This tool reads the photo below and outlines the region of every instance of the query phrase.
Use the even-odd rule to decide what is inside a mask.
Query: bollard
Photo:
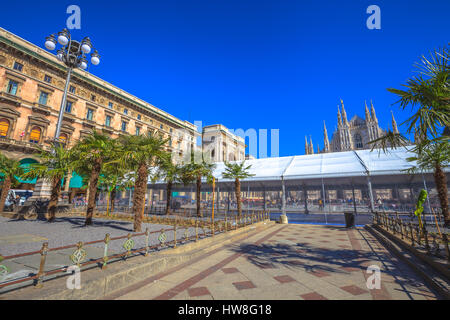
[[[175,219],[174,230],[174,248],[178,247],[177,246],[177,223]]]
[[[447,234],[444,234],[442,235],[445,249],[446,249],[447,257],[448,262],[450,262],[450,251],[449,247]]]
[[[43,286],[44,271],[47,253],[48,253],[48,242],[44,242],[40,252],[41,256],[40,263],[39,271],[37,275],[37,280],[35,286],[35,288],[42,288]]]
[[[423,227],[423,233],[425,241],[425,247],[428,255],[429,253],[430,255],[430,248],[428,240],[428,233],[424,225]]]
[[[146,248],[144,256],[147,256],[149,252],[149,237],[150,233],[148,228],[146,228],[145,235],[145,246]]]
[[[420,247],[421,244],[421,237],[419,229],[419,226],[416,226],[415,229],[417,238],[417,242]]]
[[[413,230],[412,225],[413,224],[409,223],[409,227],[411,236],[411,246],[414,247],[415,242]]]
[[[401,220],[399,221],[400,229],[401,238],[403,241],[404,237],[403,228],[403,224]]]
[[[104,241],[105,245],[104,250],[103,263],[101,267],[102,271],[103,270],[107,268],[108,254],[108,248],[110,240],[110,235],[108,232],[105,236]]]
[[[197,243],[198,239],[198,219],[197,217],[195,224],[195,240]]]

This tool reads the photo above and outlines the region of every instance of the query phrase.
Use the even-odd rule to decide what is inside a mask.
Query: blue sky
[[[450,41],[450,1],[396,1],[367,1],[363,0],[325,1],[184,0],[180,1],[165,0],[161,1],[10,1],[3,4],[0,19],[2,27],[42,47],[45,36],[63,29],[67,18],[66,7],[72,3],[81,7],[81,30],[72,32],[76,38],[90,36],[102,57],[101,65],[89,69],[92,73],[125,90],[182,119],[190,121],[201,120],[204,125],[220,123],[232,129],[280,129],[280,156],[304,154],[304,135],[311,135],[316,149],[318,143],[323,146],[322,126],[325,119],[330,136],[336,124],[337,105],[342,97],[349,117],[356,113],[364,118],[364,100],[373,100],[382,127],[390,126],[390,110],[394,111],[398,124],[409,116],[395,105],[396,97],[387,91],[387,87],[400,87],[413,73],[413,64],[423,54],[434,48],[443,46]],[[373,3],[381,8],[381,30],[369,30],[366,26],[366,8]]]

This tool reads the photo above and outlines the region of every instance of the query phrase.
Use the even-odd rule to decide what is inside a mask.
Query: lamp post
[[[72,39],[70,32],[66,29],[64,29],[58,33],[56,38],[54,34],[47,37],[45,43],[45,47],[50,51],[55,50],[58,42],[62,46],[57,52],[56,56],[58,60],[64,63],[68,67],[66,82],[59,112],[59,115],[54,140],[54,144],[56,147],[59,143],[60,132],[63,116],[65,110],[67,98],[67,93],[73,69],[79,68],[84,70],[87,68],[88,64],[86,57],[93,49],[90,39],[86,37],[80,42]],[[91,54],[91,63],[97,66],[100,62],[100,56],[95,49]]]

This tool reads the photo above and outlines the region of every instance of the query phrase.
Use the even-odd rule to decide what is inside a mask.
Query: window
[[[141,115],[139,113],[137,116],[138,121],[139,120],[141,120]]]
[[[4,138],[7,137],[8,132],[10,123],[9,122],[9,121],[5,119],[1,119],[0,122],[0,138]]]
[[[91,95],[91,101],[95,102],[96,98],[96,96],[95,95]]]
[[[69,92],[73,94],[75,94],[76,88],[74,86],[70,86],[69,88]]]
[[[88,108],[87,111],[86,119],[92,121],[93,119],[94,110]]]
[[[15,62],[13,68],[15,70],[22,72],[23,68],[23,65],[17,62]]]
[[[211,152],[211,158],[213,158],[214,160],[215,155],[215,151],[214,148]]]
[[[121,129],[123,132],[126,132],[127,126],[127,122],[123,121],[122,120]]]
[[[61,134],[59,138],[60,141],[64,146],[67,142],[67,135],[63,133],[64,134]]]
[[[18,86],[18,82],[13,80],[9,80],[9,82],[7,88],[7,93],[11,94],[12,95],[16,95],[17,93]]]
[[[39,143],[41,135],[41,129],[38,127],[33,127],[30,134],[29,141],[29,142],[34,143]]]
[[[52,81],[52,77],[47,75],[44,76],[44,81],[48,83],[51,83]]]
[[[163,125],[161,123],[160,128],[161,129],[163,129]]]
[[[123,112],[126,116],[128,113],[128,109],[124,109]]]
[[[109,109],[113,109],[113,104],[114,103],[110,102],[109,101],[108,106]]]
[[[136,134],[137,136],[140,135],[140,130],[141,128],[140,127],[136,127]]]
[[[105,121],[105,126],[110,127],[111,125],[111,116],[107,115]]]
[[[355,136],[355,140],[356,148],[363,148],[363,145],[361,135],[357,134]]]
[[[173,129],[171,127],[169,131],[170,131],[171,134],[173,131]]]
[[[172,140],[170,137],[168,143],[171,148],[172,146]]]
[[[43,91],[41,91],[38,104],[46,105],[48,101],[48,93]]]
[[[72,107],[73,103],[71,101],[67,101],[66,103],[65,112],[70,113],[71,113],[72,109]]]

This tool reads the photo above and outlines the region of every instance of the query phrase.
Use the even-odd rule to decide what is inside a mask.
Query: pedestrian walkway
[[[374,238],[363,228],[349,230],[341,227],[331,226],[299,225],[275,225],[243,240],[211,251],[204,255],[114,293],[104,299],[174,299],[189,300],[194,299],[235,300],[258,299],[291,299],[310,300],[333,299],[376,299],[433,300],[438,298],[409,267],[393,256]],[[381,289],[368,289],[366,283],[371,274],[366,272],[367,266],[377,265],[381,271]]]

